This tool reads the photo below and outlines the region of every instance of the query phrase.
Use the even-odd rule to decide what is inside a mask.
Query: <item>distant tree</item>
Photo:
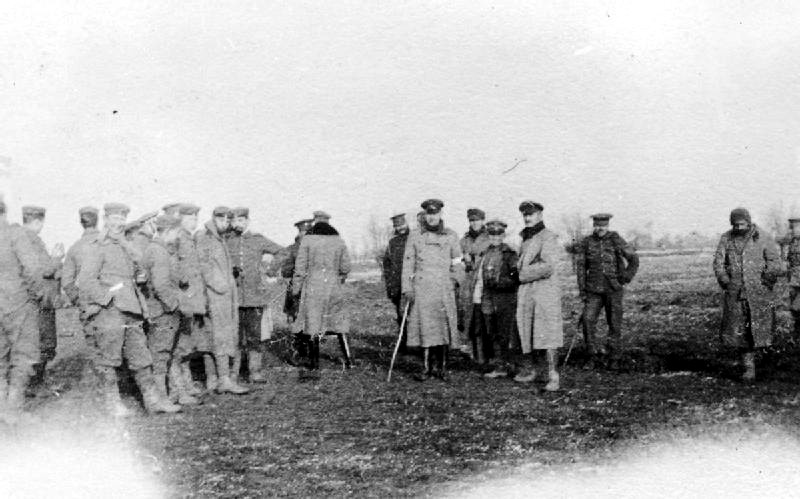
[[[390,223],[381,221],[373,214],[370,218],[367,227],[367,235],[364,244],[364,253],[370,257],[368,258],[374,260],[380,267],[382,264],[382,260],[390,239],[393,233],[393,228]]]
[[[654,241],[652,233],[653,227],[653,222],[647,222],[644,226],[644,228],[638,228],[632,229],[626,232],[626,240],[637,249],[652,249],[656,247],[656,243]]]

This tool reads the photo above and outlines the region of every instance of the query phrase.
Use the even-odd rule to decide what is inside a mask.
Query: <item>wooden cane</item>
[[[571,353],[575,345],[577,338],[581,331],[577,331],[573,336],[570,346],[564,360],[562,367],[562,375],[565,370]],[[579,319],[578,324],[579,328],[583,326],[584,317],[583,312]]]
[[[408,301],[405,307],[403,316],[400,327],[399,335],[393,353],[387,378],[387,383],[390,382],[393,368],[399,349],[402,339],[403,332],[407,318],[410,306],[410,301]]]

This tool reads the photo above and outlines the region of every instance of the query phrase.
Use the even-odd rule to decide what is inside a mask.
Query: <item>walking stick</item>
[[[406,323],[410,305],[410,300],[406,304],[400,327],[398,338],[393,353],[387,378],[387,383],[390,382],[393,368],[402,338],[404,328]]]
[[[580,333],[581,332],[577,331],[573,336],[570,346],[567,353],[565,357],[564,363],[562,365],[562,374],[566,368],[570,355],[572,350],[575,345],[577,338]],[[584,317],[583,312],[579,319],[578,323],[579,329],[583,325]]]

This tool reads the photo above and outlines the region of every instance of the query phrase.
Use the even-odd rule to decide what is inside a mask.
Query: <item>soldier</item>
[[[786,243],[786,260],[788,265],[789,301],[789,306],[793,319],[793,326],[795,339],[800,339],[800,217],[788,219],[790,232],[787,237]]]
[[[394,236],[390,239],[382,261],[382,270],[387,296],[394,306],[396,314],[396,320],[399,327],[402,323],[403,309],[401,308],[402,268],[405,248],[409,233],[409,229],[404,212],[391,217],[394,229]],[[400,351],[405,353],[407,338],[407,327],[402,332],[400,343]]]
[[[311,226],[307,232],[310,235],[314,233],[314,226],[318,223],[322,222],[328,225],[331,217],[327,212],[320,210],[313,212],[313,216]]]
[[[156,230],[154,222],[159,212],[155,211],[144,214],[136,220],[126,225],[125,229],[126,235],[133,243],[139,251],[143,254],[152,240]]]
[[[115,369],[120,367],[124,357],[141,391],[146,409],[151,413],[163,412],[171,413],[180,411],[180,407],[163,398],[156,387],[151,367],[152,362],[142,324],[147,316],[147,307],[135,281],[137,262],[141,263],[142,256],[133,245],[124,239],[124,227],[129,208],[121,203],[109,203],[104,206],[104,230],[89,245],[84,254],[84,261],[78,277],[80,297],[91,318],[91,348],[97,373],[101,381],[107,406],[115,416],[123,417],[130,414],[120,401]]]
[[[76,279],[81,267],[83,259],[83,253],[87,245],[98,236],[97,226],[98,218],[98,209],[94,207],[88,206],[79,209],[79,221],[84,230],[81,238],[72,245],[67,252],[62,271],[62,287],[70,302],[74,306],[78,305],[79,294]]]
[[[474,267],[473,303],[481,308],[484,327],[475,330],[483,334],[476,338],[476,346],[481,358],[494,364],[492,370],[483,375],[487,378],[507,377],[512,368],[511,346],[517,344],[515,331],[518,281],[517,262],[517,252],[503,242],[507,225],[504,221],[494,219],[485,224],[488,237],[488,247],[476,260]]]
[[[741,354],[744,367],[743,381],[753,381],[755,377],[755,348],[770,346],[775,326],[775,307],[776,295],[774,287],[781,272],[778,248],[768,233],[752,223],[749,212],[744,208],[737,208],[731,211],[729,219],[732,228],[721,236],[714,258],[713,265],[716,278],[723,291],[721,338],[724,345],[732,347]]]
[[[432,347],[438,360],[436,375],[446,381],[446,359],[448,346],[458,347],[458,339],[454,268],[461,260],[461,253],[457,234],[445,226],[441,218],[442,200],[430,199],[421,203],[426,215],[419,232],[410,233],[405,249],[402,273],[402,291],[404,299],[412,303],[408,319],[408,347],[423,347],[423,371],[415,378],[420,381],[428,380],[434,373],[431,365],[430,352]]]
[[[475,274],[478,260],[488,246],[488,237],[484,223],[485,219],[485,212],[477,208],[469,208],[467,214],[469,229],[460,240],[460,246],[463,257],[464,267],[464,274],[459,283],[459,297],[458,301],[459,317],[459,329],[462,333],[461,343],[463,351],[477,359],[479,363],[485,363],[483,348],[478,348],[479,341],[484,335],[483,327],[484,323],[480,306],[474,306],[473,297]]]
[[[261,265],[266,255],[273,257],[285,249],[261,234],[249,231],[249,209],[242,207],[232,209],[231,229],[227,235],[226,240],[233,267],[232,271],[237,287],[239,308],[238,312],[239,324],[239,345],[247,356],[249,381],[260,383],[266,381],[262,360],[261,325],[262,316],[270,299],[262,278]],[[238,369],[234,371],[234,376],[238,375]]]
[[[620,346],[622,330],[623,310],[623,286],[632,281],[638,269],[639,259],[634,249],[617,233],[609,230],[609,221],[612,215],[605,213],[593,214],[593,233],[580,243],[580,250],[576,260],[576,272],[580,297],[584,303],[582,316],[583,332],[589,358],[588,367],[593,367],[595,360],[595,339],[596,325],[600,311],[604,308],[608,325],[608,337],[607,346],[610,360],[609,367],[615,369],[619,367]]]
[[[284,304],[284,313],[286,314],[288,322],[293,323],[296,319],[298,312],[300,293],[296,295],[293,291],[292,284],[298,249],[302,238],[311,228],[313,221],[312,219],[306,219],[298,221],[294,224],[298,231],[298,233],[293,244],[288,249],[288,255],[283,262],[281,268],[281,274],[283,278],[287,280]],[[294,352],[293,356],[299,359],[305,358],[309,355],[307,349],[309,337],[301,331],[294,333]]]
[[[167,397],[167,376],[169,380],[169,392],[171,400],[181,405],[199,405],[199,400],[189,394],[180,371],[180,360],[192,352],[181,350],[187,347],[185,342],[176,342],[181,319],[180,311],[183,300],[183,293],[179,287],[180,276],[178,272],[177,243],[181,228],[181,222],[177,216],[161,215],[153,222],[158,232],[145,250],[143,267],[149,276],[146,295],[149,314],[148,346],[153,360],[153,371],[156,384],[162,396]]]
[[[40,361],[37,301],[44,295],[41,261],[36,256],[37,252],[23,228],[16,224],[8,224],[6,217],[6,204],[0,200],[0,284],[0,356],[0,412],[11,422],[15,422],[21,411],[24,398],[24,391],[33,372],[32,366]]]
[[[23,226],[43,270],[43,276],[44,294],[39,303],[39,334],[40,360],[34,367],[34,375],[30,382],[34,385],[43,383],[47,363],[55,359],[57,347],[56,309],[60,304],[60,280],[64,254],[63,245],[57,243],[52,253],[48,252],[46,246],[39,236],[44,224],[46,210],[40,207],[32,206],[23,206],[22,211]]]
[[[548,364],[548,381],[545,387],[546,391],[555,391],[559,389],[560,383],[557,367],[557,349],[563,346],[563,325],[561,313],[561,295],[558,264],[562,257],[562,249],[556,234],[546,228],[543,219],[543,206],[539,203],[524,200],[519,206],[525,225],[521,235],[523,241],[517,266],[520,284],[517,296],[517,323],[523,356],[531,354],[530,372],[521,372],[513,379],[518,382],[527,383],[533,382],[536,377],[533,355],[535,350],[545,350]]]
[[[229,226],[229,208],[220,206],[214,209],[212,218],[196,236],[196,242],[202,276],[206,286],[209,312],[213,334],[213,351],[216,361],[218,380],[216,391],[220,393],[246,394],[250,389],[240,386],[231,376],[231,362],[238,357],[238,308],[237,289],[233,274],[231,261],[227,246],[223,237]]]
[[[206,379],[206,390],[213,391],[217,384],[216,368],[211,353],[213,349],[213,340],[207,318],[207,304],[205,286],[200,270],[199,260],[194,235],[197,225],[199,207],[192,204],[180,204],[178,211],[182,227],[178,239],[178,265],[180,278],[179,285],[184,294],[184,303],[181,308],[182,317],[178,342],[184,342],[180,350],[199,354],[203,357]],[[179,360],[185,384],[191,395],[199,395],[200,391],[195,388],[190,367],[190,355]]]
[[[309,350],[310,368],[315,371],[319,366],[319,346],[321,336],[328,332],[347,333],[349,329],[349,321],[345,313],[342,292],[342,287],[350,270],[350,261],[346,245],[334,227],[321,219],[312,227],[313,231],[302,237],[298,251],[293,278],[292,289],[299,304],[299,311],[297,319],[293,325],[295,333],[303,332],[311,341]]]
[[[421,231],[423,226],[425,222],[425,218],[426,214],[425,210],[422,210],[417,213],[416,217],[416,221],[417,225],[416,230]]]

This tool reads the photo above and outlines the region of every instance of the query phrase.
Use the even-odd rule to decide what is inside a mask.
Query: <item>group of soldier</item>
[[[415,230],[411,230],[403,213],[392,217],[395,234],[390,240],[382,262],[387,294],[395,306],[398,324],[407,324],[407,330],[401,332],[404,348],[421,347],[423,367],[416,377],[420,382],[434,377],[447,378],[446,361],[448,348],[461,350],[487,368],[484,376],[490,379],[508,377],[519,383],[533,383],[537,377],[536,367],[538,351],[545,351],[547,379],[544,389],[552,392],[560,388],[557,353],[563,345],[562,295],[559,266],[564,250],[556,234],[545,227],[542,203],[526,200],[518,206],[525,226],[521,234],[522,242],[518,252],[505,242],[507,222],[497,219],[486,221],[485,211],[477,208],[467,209],[469,229],[460,240],[452,230],[445,228],[441,218],[442,200],[430,199],[422,203]],[[605,309],[609,328],[608,353],[612,363],[619,362],[623,287],[634,278],[639,262],[636,252],[618,233],[609,230],[610,213],[593,214],[593,233],[582,241],[580,255],[577,261],[579,290],[584,303],[583,331],[590,360],[594,360],[596,349],[595,330],[600,311]]]
[[[218,207],[198,231],[199,206],[175,203],[128,223],[128,206],[110,202],[103,207],[103,230],[98,230],[100,211],[90,206],[78,210],[83,236],[65,252],[59,243],[50,253],[39,236],[45,221],[45,208],[23,206],[21,226],[7,222],[5,204],[0,203],[0,408],[3,414],[19,414],[27,385],[42,382],[46,366],[56,355],[55,309],[65,304],[79,307],[81,325],[108,410],[118,417],[130,412],[121,401],[117,384],[118,369],[124,364],[132,372],[148,412],[178,412],[182,406],[200,404],[203,390],[194,379],[191,361],[202,357],[205,390],[243,395],[250,390],[240,383],[239,374],[246,370],[250,382],[264,382],[262,322],[266,309],[279,295],[270,299],[264,269],[271,261],[281,263],[280,274],[287,279],[284,310],[292,323],[296,356],[307,358],[310,369],[318,369],[320,340],[325,334],[337,333],[348,356],[345,334],[350,330],[342,288],[351,267],[347,247],[324,211],[296,223],[299,235],[288,249],[249,229],[249,209]],[[382,264],[387,294],[394,305],[403,349],[420,349],[422,367],[414,378],[423,381],[436,377],[447,380],[448,349],[458,349],[484,366],[486,379],[509,377],[519,383],[533,383],[537,378],[538,351],[546,358],[547,391],[559,390],[558,351],[563,345],[562,293],[559,267],[564,250],[555,233],[545,227],[543,204],[526,200],[518,206],[524,225],[518,252],[505,242],[507,222],[487,218],[477,207],[467,210],[469,229],[461,239],[442,222],[443,201],[430,198],[422,203],[415,229],[410,228],[403,213],[391,217],[395,234],[390,240]],[[740,353],[746,381],[755,379],[755,352],[771,343],[776,324],[779,278],[787,275],[796,331],[800,329],[800,218],[790,219],[790,233],[780,246],[753,222],[747,210],[739,207],[730,214],[731,229],[722,235],[714,259],[713,269],[723,293],[722,338]],[[633,247],[609,227],[610,213],[593,214],[593,232],[578,243],[574,259],[582,308],[581,321],[589,368],[601,359],[613,370],[620,362],[624,287],[637,273],[640,261]],[[598,317],[604,309],[608,325],[607,344],[598,346],[595,335]]]
[[[336,256],[335,283],[339,286],[350,269],[344,245],[324,212],[314,212],[314,218],[296,223],[301,236],[287,249],[248,229],[249,209],[216,207],[208,221],[197,231],[199,206],[176,202],[128,223],[129,208],[120,202],[103,205],[103,228],[98,230],[100,209],[84,206],[78,213],[83,235],[66,253],[60,243],[50,253],[39,236],[45,222],[45,208],[30,206],[22,207],[22,225],[8,223],[5,204],[0,201],[0,308],[2,315],[0,362],[0,412],[11,420],[20,413],[26,387],[43,381],[46,364],[56,356],[55,309],[62,305],[79,307],[82,329],[107,409],[120,418],[131,413],[121,401],[118,386],[119,369],[125,365],[133,375],[148,413],[181,411],[181,406],[200,404],[202,392],[245,394],[250,390],[239,382],[240,371],[247,371],[250,382],[264,382],[262,320],[267,306],[276,299],[268,297],[265,268],[281,253],[284,275],[291,277],[285,305],[306,345],[314,343],[309,336],[320,333],[330,289],[324,289],[330,273],[324,268],[327,251]],[[204,376],[194,376],[191,361],[202,357]],[[204,378],[205,392],[194,380]]]

